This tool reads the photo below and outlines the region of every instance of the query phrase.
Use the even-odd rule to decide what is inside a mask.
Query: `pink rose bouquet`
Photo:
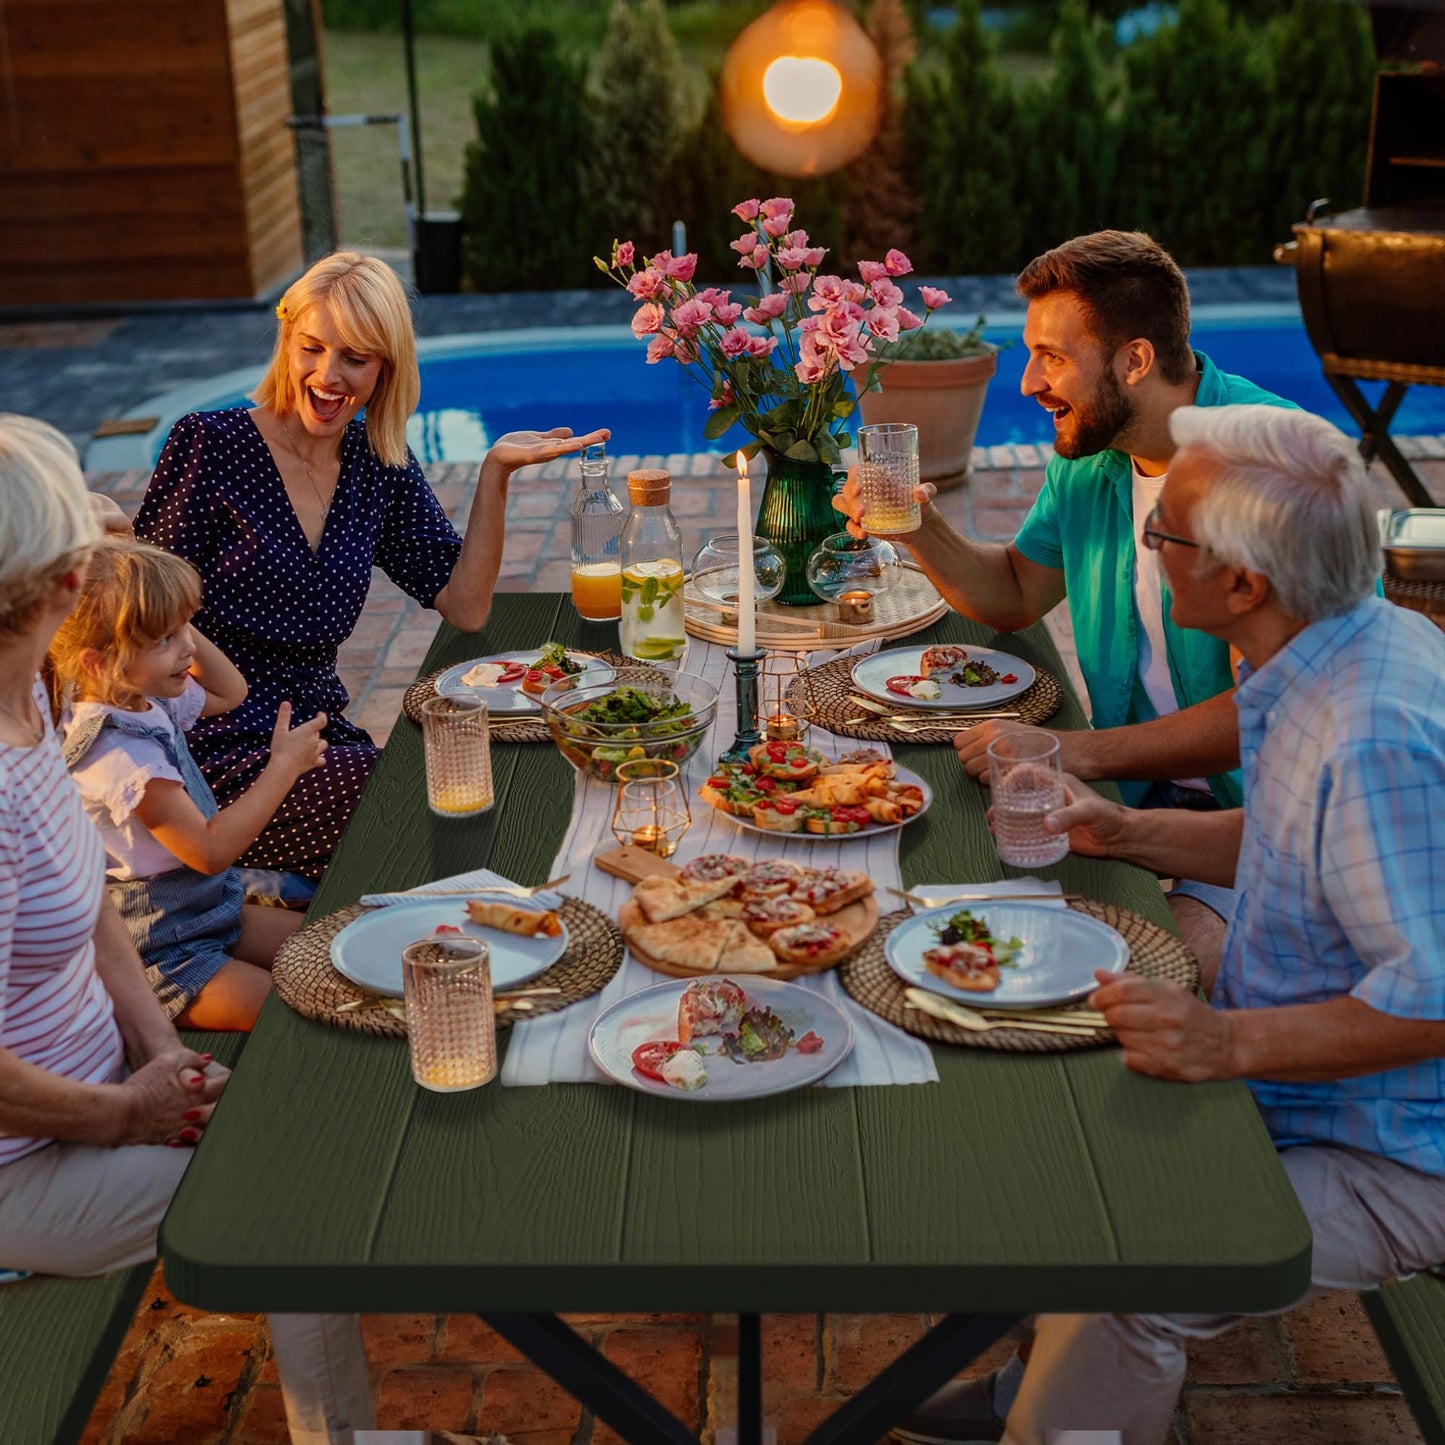
[[[695,256],[660,252],[638,264],[633,242],[614,242],[610,262],[593,261],[639,302],[631,329],[648,344],[648,363],[674,358],[709,391],[712,411],[703,434],[712,441],[738,422],[755,438],[742,449],[750,457],[765,448],[783,457],[836,465],[850,440],[846,423],[858,404],[846,387],[851,377],[856,395],[876,387],[876,369],[889,358],[882,349],[925,324],[926,317],[951,299],[933,286],[921,288],[924,317],[907,309],[897,279],[913,271],[908,256],[892,248],[882,261],[861,261],[857,280],[819,272],[827,253],[795,225],[792,199],[744,200],[732,210],[749,227],[731,244],[740,268],[755,274],[758,293],[735,300],[730,290],[694,287]]]

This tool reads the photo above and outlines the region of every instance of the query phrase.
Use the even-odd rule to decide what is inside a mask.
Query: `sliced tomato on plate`
[[[771,800],[770,805],[774,811],[783,816],[791,816],[796,813],[801,805],[793,799],[785,797],[780,797]]]
[[[901,696],[911,696],[909,689],[915,684],[926,679],[920,675],[911,676],[902,675],[887,679],[885,686],[887,690]]]
[[[857,824],[861,827],[866,826],[872,821],[871,816],[865,807],[852,805],[835,805],[830,809],[832,819],[837,822]]]
[[[641,1045],[632,1052],[632,1067],[646,1077],[663,1082],[662,1067],[671,1057],[686,1047],[680,1041],[651,1041]]]
[[[820,1035],[810,1030],[799,1039],[796,1046],[799,1053],[810,1054],[820,1052],[824,1045],[824,1041]]]
[[[511,684],[521,681],[529,670],[529,664],[519,661],[512,661],[504,664],[504,669],[498,680],[499,684]]]
[[[1019,680],[1015,674],[1010,673],[1000,677],[999,681],[1004,684],[1013,684]]]
[[[761,776],[756,778],[754,786],[759,792],[770,793],[776,790],[778,783],[776,779],[768,776]]]

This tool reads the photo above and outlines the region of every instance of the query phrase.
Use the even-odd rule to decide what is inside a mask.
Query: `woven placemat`
[[[803,713],[812,712],[814,724],[836,735],[873,741],[927,744],[949,744],[957,733],[978,723],[952,723],[902,734],[880,720],[849,722],[863,711],[850,697],[857,690],[851,673],[858,659],[847,655],[804,672],[788,686],[788,704]],[[1062,694],[1057,680],[1046,670],[1037,666],[1035,682],[1023,693],[1007,702],[1007,709],[1019,711],[1021,723],[1041,724],[1056,713],[1062,703]],[[920,709],[920,721],[927,719]]]
[[[371,910],[351,904],[296,932],[281,948],[273,966],[273,983],[282,1000],[304,1017],[355,1032],[393,1038],[405,1038],[406,1025],[384,1007],[337,1012],[339,1004],[373,996],[338,973],[330,961],[330,942],[343,927]],[[559,987],[562,993],[527,999],[532,1008],[522,1011],[504,1007],[497,1011],[497,1027],[560,1010],[601,990],[619,969],[625,950],[620,930],[604,912],[580,900],[565,896],[559,912],[569,932],[568,947],[560,959],[523,987]]]
[[[551,741],[551,735],[544,719],[538,714],[530,714],[514,719],[494,714],[489,716],[489,736],[496,741],[512,743],[545,743]],[[441,675],[456,664],[449,664],[418,679],[403,693],[402,710],[411,723],[421,726],[421,706],[436,694],[436,682]],[[579,656],[595,656],[599,660],[613,666],[627,665],[631,661],[611,652],[587,653],[578,651]]]
[[[893,1025],[927,1041],[1011,1052],[1042,1053],[1073,1051],[1114,1043],[1113,1031],[1103,1028],[1078,1036],[1034,1032],[1002,1026],[977,1033],[905,1006],[906,984],[885,961],[884,941],[895,926],[912,916],[907,909],[884,915],[868,944],[838,968],[845,990],[861,1005]],[[1120,932],[1130,949],[1128,969],[1148,978],[1176,983],[1196,991],[1200,982],[1197,958],[1174,934],[1132,912],[1104,903],[1083,899],[1068,906],[1097,919]]]
[[[1422,612],[1433,613],[1445,613],[1445,582],[1437,582],[1406,579],[1394,575],[1387,569],[1384,574],[1383,585],[1386,598],[1399,605]]]

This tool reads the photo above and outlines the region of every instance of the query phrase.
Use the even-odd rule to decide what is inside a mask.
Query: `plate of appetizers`
[[[600,683],[608,681],[613,669],[599,658],[583,653],[568,652],[561,643],[549,642],[544,648],[499,654],[469,660],[447,669],[438,676],[435,685],[438,694],[444,696],[476,696],[485,700],[492,715],[540,712],[537,699],[546,688],[562,678],[586,672]]]
[[[401,953],[408,944],[439,932],[478,939],[488,944],[493,989],[511,988],[538,975],[562,956],[568,944],[568,928],[557,913],[486,898],[483,891],[473,900],[451,896],[427,898],[372,909],[341,929],[330,942],[330,958],[337,971],[354,983],[377,994],[400,997],[403,993]]]
[[[721,1102],[778,1094],[818,1082],[846,1058],[853,1045],[853,1029],[845,1014],[834,1003],[798,985],[751,977],[743,981],[721,978],[666,982],[625,997],[598,1017],[588,1035],[589,1056],[614,1081],[654,1095],[685,1097],[698,1102]]]
[[[1035,682],[1036,670],[1023,659],[1000,651],[973,646],[937,645],[925,648],[895,648],[859,659],[851,671],[855,685],[870,696],[902,708],[961,710],[993,706],[1019,696]]]
[[[685,978],[726,973],[793,978],[830,969],[855,952],[871,936],[879,918],[874,881],[862,871],[833,868],[814,869],[788,860],[755,861],[727,854],[705,854],[680,868],[642,853],[627,867],[609,866],[608,870],[637,880],[632,894],[619,907],[618,922],[632,955],[653,970]]]
[[[763,742],[752,748],[747,763],[720,762],[700,790],[700,797],[748,832],[791,835],[806,840],[868,835],[900,828],[926,813],[933,798],[926,780],[874,749],[859,749],[835,759],[797,743]]]
[[[956,904],[918,913],[898,925],[884,942],[888,964],[908,983],[974,1006],[1023,1009],[1049,1007],[1085,998],[1096,986],[1095,969],[1122,972],[1129,960],[1128,944],[1116,930],[1087,915],[1065,908],[1003,900],[961,906]]]

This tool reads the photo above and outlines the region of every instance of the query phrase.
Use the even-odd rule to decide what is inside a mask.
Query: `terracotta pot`
[[[907,360],[894,362],[877,373],[883,390],[865,393],[859,404],[863,423],[908,422],[919,426],[920,477],[945,491],[968,481],[971,452],[988,384],[997,369],[996,351],[972,357],[941,360]]]

